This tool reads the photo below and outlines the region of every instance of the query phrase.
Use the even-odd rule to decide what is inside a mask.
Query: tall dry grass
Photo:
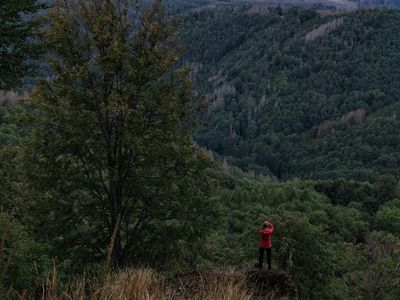
[[[251,298],[252,292],[248,291],[246,285],[244,281],[237,282],[229,280],[222,281],[213,280],[209,280],[204,286],[198,293],[189,298],[198,300],[202,299],[207,300],[249,300],[253,298]]]
[[[189,299],[198,300],[202,299],[209,300],[213,300],[217,299],[224,300],[247,300],[252,299],[252,293],[247,286],[245,274],[241,273],[234,269],[228,269],[224,268],[222,269],[217,269],[198,273],[197,275],[191,276],[184,275],[182,279],[177,278],[181,283],[177,285],[175,284],[173,299]]]
[[[230,277],[229,273],[223,277],[201,278],[197,285],[197,289],[189,291],[185,291],[182,289],[176,290],[176,285],[170,285],[151,269],[128,269],[98,277],[100,279],[90,279],[84,277],[66,287],[59,286],[55,267],[53,267],[46,284],[43,287],[40,295],[35,299],[46,300],[149,300],[170,300],[174,299],[213,300],[251,300],[251,292],[247,290],[244,278]],[[30,299],[26,294],[17,298],[20,300],[25,300]]]
[[[82,300],[86,299],[91,300],[109,300],[113,299],[120,300],[125,300],[129,299],[136,300],[154,299],[155,300],[167,299],[163,294],[162,288],[156,274],[151,269],[127,269],[119,272],[111,273],[95,278],[89,278],[84,275],[81,279],[69,284],[69,286],[62,286],[58,283],[57,274],[54,266],[46,283],[43,287],[38,299],[43,300]],[[21,299],[22,300],[29,298]]]

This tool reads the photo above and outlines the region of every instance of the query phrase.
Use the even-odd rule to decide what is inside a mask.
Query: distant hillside
[[[202,93],[207,93],[210,104],[208,115],[201,130],[196,133],[196,138],[199,143],[227,158],[229,162],[244,169],[283,178],[300,176],[310,178],[330,178],[340,176],[362,179],[372,178],[378,173],[400,175],[400,35],[400,10],[365,10],[342,13],[324,9],[316,10],[297,8],[284,9],[258,5],[231,8],[227,7],[194,12],[187,16],[183,38],[192,51],[188,58],[197,71],[196,88]]]
[[[340,9],[343,10],[353,10],[359,8],[396,8],[400,7],[400,0],[164,0],[163,2],[166,7],[174,11],[179,12],[190,10],[195,10],[199,8],[212,5],[253,4],[268,4],[285,6],[290,5],[308,6],[317,5]]]

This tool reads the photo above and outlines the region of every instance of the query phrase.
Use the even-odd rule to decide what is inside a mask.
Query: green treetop
[[[60,1],[47,15],[50,24],[44,33],[47,48],[51,50],[52,79],[41,81],[33,93],[31,103],[37,114],[32,142],[27,152],[27,168],[31,190],[29,197],[34,199],[33,207],[38,215],[38,229],[45,223],[46,235],[58,251],[58,258],[72,258],[74,253],[79,253],[79,259],[90,261],[107,257],[110,241],[113,236],[111,261],[113,265],[138,262],[162,263],[182,254],[202,236],[210,207],[205,194],[209,187],[203,171],[208,160],[195,146],[190,135],[192,103],[187,70],[177,68],[180,48],[176,42],[176,22],[166,18],[159,0],[150,9],[143,12],[129,1],[91,1]]]

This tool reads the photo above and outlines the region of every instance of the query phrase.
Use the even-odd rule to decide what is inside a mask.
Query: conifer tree
[[[27,59],[34,58],[38,49],[30,39],[33,35],[33,30],[36,24],[32,20],[31,15],[39,10],[44,5],[40,5],[37,0],[2,0],[0,4],[0,90],[8,90],[18,87],[21,83],[20,79],[28,74],[31,69],[27,63]]]

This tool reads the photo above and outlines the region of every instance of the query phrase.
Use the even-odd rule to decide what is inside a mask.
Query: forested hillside
[[[291,6],[296,5],[306,7],[306,6],[311,7],[313,6],[326,7],[343,10],[352,10],[360,8],[396,8],[400,7],[400,0],[388,0],[384,1],[376,0],[164,0],[164,4],[167,9],[177,12],[184,12],[190,10],[196,10],[207,6],[224,5],[230,5],[253,4],[260,5]]]
[[[185,20],[184,41],[194,51],[186,58],[194,65],[196,72],[196,89],[208,95],[210,107],[202,129],[195,134],[199,143],[225,157],[230,162],[244,169],[282,178],[300,177],[313,178],[331,178],[341,176],[362,179],[370,179],[379,174],[399,175],[400,157],[400,129],[398,120],[400,100],[400,39],[397,33],[400,29],[400,11],[361,10],[343,14],[332,11],[295,8],[285,9],[260,6],[245,6],[240,8],[223,8],[188,14]]]
[[[118,299],[206,299],[249,300],[255,298],[255,283],[260,275],[281,276],[299,299],[400,299],[400,189],[399,182],[400,150],[400,69],[400,13],[396,11],[357,11],[344,13],[320,8],[272,7],[261,5],[210,6],[196,12],[196,2],[187,0],[176,7],[182,22],[170,16],[174,6],[163,8],[161,1],[139,1],[143,6],[124,0],[59,0],[45,8],[36,0],[6,1],[0,5],[0,31],[8,34],[0,38],[0,86],[7,91],[0,91],[0,299]],[[259,229],[266,220],[276,225],[272,237],[272,271],[253,268],[259,253]],[[275,287],[269,286],[258,299],[277,299]],[[22,85],[27,74],[37,77],[28,88]],[[256,274],[255,282],[239,275]]]

